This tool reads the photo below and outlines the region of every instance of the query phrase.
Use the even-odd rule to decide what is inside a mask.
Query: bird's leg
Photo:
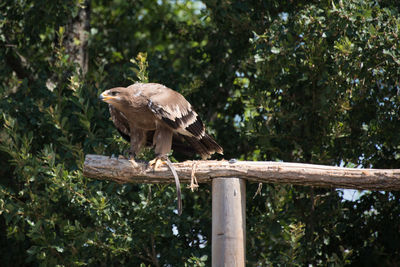
[[[135,160],[136,155],[139,153],[145,141],[146,132],[142,130],[137,129],[132,126],[131,128],[130,139],[131,137],[130,143],[129,160],[132,165],[132,166],[137,167],[138,164],[137,163]]]
[[[153,146],[155,146],[155,154],[157,155],[155,159],[154,159],[149,162],[149,166],[153,167],[153,170],[157,170],[161,165],[165,164],[165,162],[168,158],[167,154],[171,151],[172,141],[173,132],[168,128],[163,126],[164,125],[157,125],[157,128],[154,134],[153,139]]]

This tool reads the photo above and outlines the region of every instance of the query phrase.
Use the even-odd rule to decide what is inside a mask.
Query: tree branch
[[[90,1],[85,0],[79,10],[77,16],[73,18],[71,22],[67,24],[66,31],[66,37],[64,43],[67,52],[70,56],[71,60],[79,65],[82,71],[82,74],[85,75],[88,70],[88,49],[87,49],[90,26]]]
[[[210,183],[212,178],[231,177],[243,178],[252,182],[273,183],[289,184],[320,187],[361,189],[374,190],[400,190],[400,169],[363,169],[347,168],[319,165],[296,163],[236,161],[231,163],[225,161],[188,161],[173,164],[178,174],[180,180],[185,183],[190,183],[193,164],[197,164],[195,175],[199,183]],[[125,159],[110,158],[106,156],[98,155],[87,155],[84,164],[83,174],[87,177],[98,179],[104,179],[114,181],[120,183],[173,183],[174,179],[169,169],[165,166],[161,167],[159,171],[146,170],[147,165],[144,163],[138,163],[134,165],[129,161]]]

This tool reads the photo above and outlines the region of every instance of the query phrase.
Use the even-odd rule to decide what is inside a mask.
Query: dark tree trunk
[[[88,69],[88,48],[87,50],[89,32],[90,28],[90,1],[85,0],[76,17],[74,17],[70,23],[66,27],[65,45],[67,53],[71,56],[71,60],[79,65],[81,69],[83,77],[87,73]]]

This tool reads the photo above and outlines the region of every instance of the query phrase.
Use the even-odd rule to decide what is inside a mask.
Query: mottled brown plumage
[[[180,94],[160,84],[152,83],[136,83],[128,87],[119,87],[104,91],[100,96],[100,99],[109,104],[109,109],[112,120],[121,135],[130,142],[131,161],[139,153],[140,149],[148,143],[148,139],[152,137],[152,145],[155,147],[156,159],[151,161],[150,165],[154,163],[155,170],[159,159],[164,160],[173,173],[176,185],[178,200],[178,214],[182,214],[182,207],[180,185],[178,176],[167,155],[171,150],[173,142],[176,148],[182,149],[182,140],[185,140],[191,148],[201,155],[203,159],[209,158],[215,152],[222,154],[223,150],[205,131],[205,127],[198,115],[193,109],[188,101]]]
[[[165,158],[170,151],[173,142],[179,147],[182,143],[182,138],[204,159],[209,158],[214,152],[223,154],[223,149],[206,133],[204,125],[198,115],[187,100],[179,93],[160,84],[154,83],[136,83],[128,87],[119,87],[104,91],[100,97],[103,101],[108,103],[111,117],[120,134],[126,139],[130,141],[132,155],[138,154],[141,148],[146,145],[146,140],[153,135],[153,144],[157,157]]]

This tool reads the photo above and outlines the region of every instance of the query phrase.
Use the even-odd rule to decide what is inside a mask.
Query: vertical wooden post
[[[229,267],[245,267],[246,235],[246,194],[245,179],[235,178],[214,178],[212,181],[212,267],[220,267],[224,266]]]

